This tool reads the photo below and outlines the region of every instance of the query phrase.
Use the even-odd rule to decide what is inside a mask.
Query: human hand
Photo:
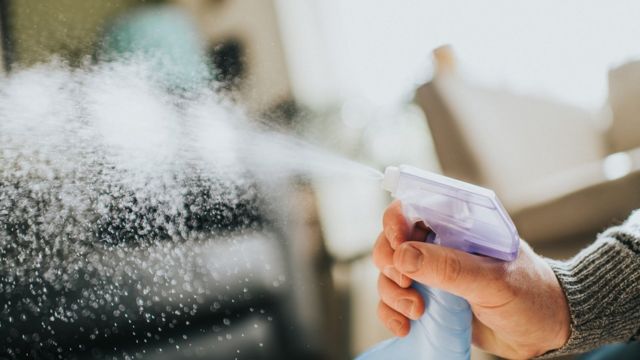
[[[519,256],[511,263],[422,242],[429,231],[425,226],[416,226],[412,230],[403,215],[400,201],[395,201],[386,210],[383,220],[383,231],[379,236],[373,252],[374,263],[381,272],[378,281],[378,289],[381,299],[378,309],[378,315],[387,328],[399,336],[408,335],[410,324],[409,319],[417,319],[426,311],[423,300],[417,290],[410,287],[412,280],[432,287],[439,288],[464,298],[469,302],[473,315],[472,339],[474,344],[488,352],[507,358],[530,358],[561,347],[566,343],[570,334],[570,318],[568,305],[563,291],[550,266],[522,240],[520,244]]]

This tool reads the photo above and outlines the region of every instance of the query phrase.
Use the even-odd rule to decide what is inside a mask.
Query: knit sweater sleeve
[[[640,335],[640,210],[636,210],[623,225],[610,228],[601,234],[593,244],[568,261],[549,261],[567,297],[571,318],[571,334],[567,343],[561,348],[546,354],[544,358],[574,353],[585,352],[605,344],[639,339]]]

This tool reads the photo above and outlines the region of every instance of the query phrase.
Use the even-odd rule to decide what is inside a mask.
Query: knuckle
[[[382,220],[383,220],[383,226],[385,226],[389,224],[393,219],[394,215],[394,210],[392,206],[388,206],[384,212]]]
[[[385,211],[383,215],[383,232],[388,240],[391,247],[395,249],[395,245],[401,240],[401,229],[404,219],[401,212],[399,203],[392,203]]]
[[[458,281],[461,275],[462,271],[462,264],[460,260],[456,255],[448,251],[443,253],[444,254],[436,269],[436,274],[438,278],[444,283],[454,283]]]

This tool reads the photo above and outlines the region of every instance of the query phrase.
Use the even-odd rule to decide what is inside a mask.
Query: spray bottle
[[[513,261],[517,256],[519,244],[519,236],[513,223],[493,191],[457,180],[425,171],[406,165],[397,167],[391,166],[386,169],[383,181],[383,188],[391,193],[393,197],[401,201],[404,215],[409,223],[413,224],[422,221],[432,230],[425,241],[475,254],[487,256],[506,261]],[[472,312],[466,300],[435,288],[429,288],[422,284],[414,283],[413,287],[425,298],[426,310],[421,318],[411,322],[411,330],[406,337],[389,339],[375,346],[359,356],[358,360],[450,359],[470,359]]]

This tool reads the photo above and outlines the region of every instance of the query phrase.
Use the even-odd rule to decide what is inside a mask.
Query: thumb
[[[461,251],[427,243],[410,241],[399,245],[394,254],[394,266],[405,275],[416,281],[425,285],[441,289],[466,299],[472,303],[480,303],[501,301],[495,297],[503,295],[506,282],[506,263],[490,258],[469,254]]]

